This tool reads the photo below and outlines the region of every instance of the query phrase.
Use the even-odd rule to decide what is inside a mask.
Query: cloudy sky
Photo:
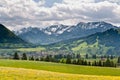
[[[60,24],[71,25],[76,24],[79,22],[83,22],[100,21],[104,21],[109,22],[116,25],[120,25],[120,0],[0,0],[0,23],[4,24],[6,26],[11,29],[17,30],[24,27],[34,26],[37,27],[44,27],[55,24]]]

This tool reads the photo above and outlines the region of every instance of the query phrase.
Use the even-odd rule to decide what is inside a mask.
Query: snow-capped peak
[[[65,31],[69,29],[71,26],[61,25],[53,25],[44,29],[43,30],[45,33],[51,35],[52,34],[57,35],[61,34]]]
[[[30,27],[26,28],[23,28],[17,31],[12,31],[17,35],[26,33],[30,31],[34,31],[32,30],[35,29],[41,30],[42,29],[38,28],[34,27],[36,28]]]
[[[27,28],[24,28],[18,31],[15,31],[15,35],[16,33],[17,35],[31,31],[33,32],[34,30],[34,32],[38,31],[36,32],[40,31],[48,35],[53,35],[57,36],[63,34],[64,32],[68,33],[72,32],[74,35],[74,33],[78,33],[82,31],[90,30],[95,29],[93,30],[97,30],[97,32],[106,30],[111,28],[115,28],[116,27],[111,24],[101,21],[102,22],[89,22],[87,23],[81,22],[76,25],[72,26],[62,25],[63,24],[57,25],[52,25],[48,27],[44,28],[40,29],[42,28],[35,28],[31,27]]]
[[[91,22],[85,23],[81,22],[76,25],[77,26],[83,29],[88,29],[101,28],[105,29],[106,28],[110,27],[113,28],[111,27],[112,25],[103,21],[100,22]]]

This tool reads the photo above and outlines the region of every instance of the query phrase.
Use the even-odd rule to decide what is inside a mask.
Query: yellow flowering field
[[[26,69],[20,68],[16,68],[4,67],[0,67],[0,80],[120,80],[120,77],[118,76],[102,76],[90,75],[72,74],[62,73],[54,72],[39,70]]]

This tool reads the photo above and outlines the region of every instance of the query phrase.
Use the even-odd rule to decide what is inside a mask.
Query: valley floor
[[[118,76],[103,76],[89,75],[75,74],[64,73],[54,72],[39,70],[28,69],[18,68],[3,67],[0,67],[0,80],[120,80],[120,77]]]

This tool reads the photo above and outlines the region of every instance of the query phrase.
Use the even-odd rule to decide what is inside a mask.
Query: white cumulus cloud
[[[114,24],[119,24],[120,22],[120,0],[62,0],[62,2],[60,3],[56,3],[56,2],[50,7],[48,7],[44,6],[46,2],[46,0],[37,0],[37,2],[33,0],[0,0],[0,23],[4,24],[10,28],[11,29],[18,29],[24,27],[34,26],[41,27],[45,27],[54,24],[65,24],[70,25],[75,24],[79,22],[96,21],[105,21],[110,22]]]

